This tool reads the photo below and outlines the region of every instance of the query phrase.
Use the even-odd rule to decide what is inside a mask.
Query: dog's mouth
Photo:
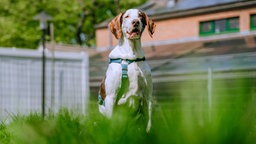
[[[130,32],[128,30],[126,33],[128,39],[135,39],[140,37],[140,33],[141,34],[139,29],[137,28],[132,29]]]

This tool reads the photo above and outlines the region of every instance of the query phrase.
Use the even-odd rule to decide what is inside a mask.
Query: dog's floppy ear
[[[115,37],[116,39],[120,39],[122,35],[121,25],[122,23],[122,17],[123,13],[121,13],[115,17],[108,25],[109,28]]]
[[[155,24],[146,14],[146,19],[148,30],[150,36],[152,37],[153,33],[154,35],[156,25]]]
[[[152,37],[152,36],[155,31],[155,29],[156,25],[154,23],[144,12],[140,11],[142,15],[143,19],[143,21],[142,21],[145,27],[147,24],[148,31],[150,36]]]

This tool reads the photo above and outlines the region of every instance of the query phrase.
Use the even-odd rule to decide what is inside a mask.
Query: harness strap
[[[121,64],[122,68],[122,78],[128,78],[128,65],[134,62],[145,61],[145,57],[141,58],[138,58],[133,60],[127,59],[118,58],[114,59],[110,58],[108,60],[109,64],[112,63],[117,63]],[[121,62],[125,61],[128,63],[123,63]]]
[[[128,65],[134,62],[136,62],[145,61],[145,57],[141,57],[143,58],[138,58],[133,60],[127,59],[118,58],[116,59],[109,58],[109,64],[112,63],[117,63],[121,64],[122,68],[122,72],[121,87],[119,90],[119,92],[117,94],[117,98],[116,103],[118,102],[121,97],[128,89],[129,84],[128,75]]]
[[[138,58],[134,60],[127,59],[117,58],[109,58],[108,60],[109,64],[112,63],[122,63],[122,61],[127,61],[128,63],[129,64],[134,62],[145,61],[146,60],[145,57],[141,57],[143,58]]]

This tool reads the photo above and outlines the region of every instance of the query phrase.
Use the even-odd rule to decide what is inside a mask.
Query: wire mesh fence
[[[27,114],[31,112],[42,112],[42,52],[39,51],[11,49],[0,49],[0,119],[3,119],[13,114]],[[62,108],[74,109],[84,114],[86,109],[86,104],[88,100],[89,94],[88,69],[88,57],[85,53],[46,52],[46,66],[45,89],[45,108],[46,112],[49,110],[55,112]]]

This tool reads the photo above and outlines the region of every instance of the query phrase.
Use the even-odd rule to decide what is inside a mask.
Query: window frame
[[[240,28],[239,25],[240,27],[239,17],[234,17],[230,18],[227,18],[226,21],[226,26],[227,30],[225,31],[230,32],[239,32]],[[230,28],[230,20],[232,20],[233,19],[237,19],[238,21],[238,28]]]
[[[215,28],[214,21],[204,21],[205,22],[200,22],[200,36],[201,34],[204,35],[210,35],[216,33],[214,32]],[[211,24],[211,30],[208,32],[203,32],[203,23],[209,23],[210,22]]]
[[[256,23],[254,26],[253,21],[253,16],[255,16],[256,18],[256,14],[250,14],[250,30],[256,30]]]
[[[199,22],[199,35],[202,36],[216,35],[220,34],[233,33],[238,32],[240,31],[239,16],[235,16],[237,17],[232,17],[223,19],[219,19],[207,21],[203,21]],[[225,29],[227,30],[220,32],[216,32],[215,29],[216,25],[215,22],[219,20],[225,20]],[[203,32],[202,29],[204,23],[208,23],[206,22],[211,22],[211,27],[212,29],[208,32]],[[232,20],[233,19],[237,19],[238,21],[238,28],[230,28],[230,20]],[[256,31],[256,27],[255,25],[255,29]]]

